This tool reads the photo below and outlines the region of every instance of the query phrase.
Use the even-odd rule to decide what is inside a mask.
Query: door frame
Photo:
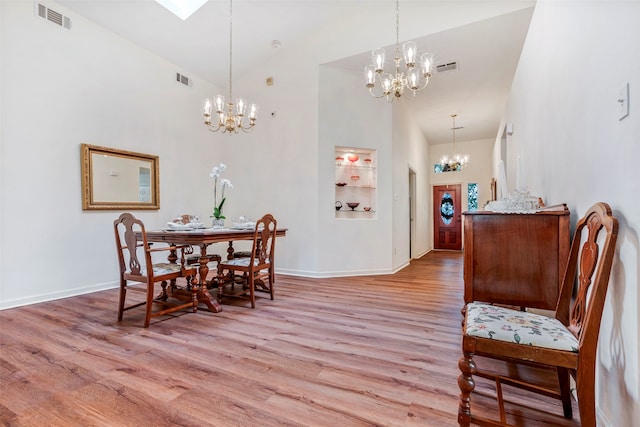
[[[412,260],[416,254],[414,247],[416,240],[416,199],[417,195],[416,188],[417,173],[410,165],[408,168],[408,177],[409,199],[409,260]]]
[[[431,230],[431,242],[433,250],[449,250],[447,249],[435,249],[436,234],[435,230],[436,226],[436,222],[439,218],[434,214],[435,210],[435,206],[437,202],[434,198],[434,193],[435,187],[446,186],[451,186],[460,185],[460,215],[468,209],[468,189],[466,186],[467,182],[455,181],[457,182],[437,183],[431,184],[431,191],[430,191],[432,219]],[[464,228],[461,220],[460,240],[461,242],[461,250],[464,250]]]

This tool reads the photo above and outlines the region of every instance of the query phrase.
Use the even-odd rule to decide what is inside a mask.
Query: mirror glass
[[[155,209],[159,209],[159,183],[158,160],[157,156],[98,146],[81,144],[82,174],[83,209],[90,210]]]

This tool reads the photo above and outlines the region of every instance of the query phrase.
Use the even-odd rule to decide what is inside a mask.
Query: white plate
[[[171,223],[167,223],[167,227],[165,228],[166,230],[177,231],[186,231],[191,230],[194,228],[190,225],[182,224]]]
[[[255,229],[255,222],[248,222],[250,223],[240,224],[235,224],[233,225],[233,229],[242,230],[248,230]]]

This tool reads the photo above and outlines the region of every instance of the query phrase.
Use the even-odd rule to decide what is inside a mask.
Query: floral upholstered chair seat
[[[159,276],[167,274],[175,273],[179,273],[183,267],[179,264],[173,263],[157,263],[153,265],[153,272],[155,276]]]
[[[249,266],[249,264],[251,260],[251,258],[247,257],[244,258],[236,258],[229,260],[225,261],[226,266],[227,265],[234,266],[241,266],[245,267]],[[254,259],[254,266],[258,266],[259,264],[259,259],[255,258],[257,259]],[[271,262],[267,259],[264,263],[268,264]]]
[[[574,352],[578,352],[578,340],[561,322],[554,318],[527,312],[523,312],[479,302],[467,304],[466,329],[467,335],[520,344]]]

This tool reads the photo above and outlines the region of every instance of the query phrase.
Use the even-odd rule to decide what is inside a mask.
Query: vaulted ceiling
[[[426,90],[409,100],[413,114],[431,145],[451,142],[451,114],[458,114],[456,125],[465,127],[456,133],[456,141],[496,138],[513,77],[532,14],[534,1],[521,1],[521,9],[413,39],[422,51],[427,50],[436,54],[436,64],[455,62],[459,70],[435,74]],[[212,81],[227,81],[228,62],[211,53],[228,51],[229,35],[229,1],[210,0],[185,21],[178,18],[153,0],[57,0],[63,6],[183,68]],[[233,61],[234,75],[256,66],[275,54],[271,41],[280,40],[282,49],[319,31],[332,22],[352,15],[354,24],[353,37],[367,38],[367,22],[357,19],[363,8],[383,8],[388,11],[390,26],[395,24],[395,3],[388,0],[261,0],[235,0],[233,4],[233,51],[250,52],[250,55],[235,55]],[[336,61],[331,64],[360,72],[370,60],[370,52],[362,52]],[[463,14],[466,6],[481,7],[484,0],[447,1],[421,0],[441,9],[451,6],[451,13]],[[395,40],[389,40],[388,55],[393,52]],[[411,1],[401,1],[401,19],[411,19],[402,15],[403,4]]]

